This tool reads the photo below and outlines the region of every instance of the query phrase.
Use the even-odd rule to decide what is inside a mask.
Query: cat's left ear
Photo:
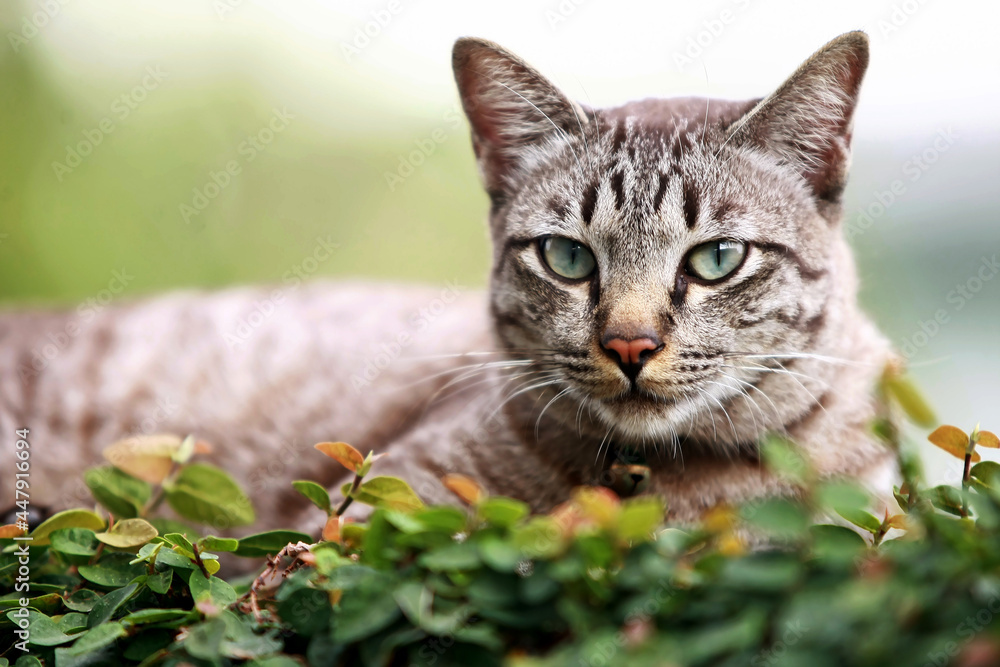
[[[771,95],[763,100],[730,127],[732,144],[753,144],[767,151],[798,171],[807,182],[817,198],[823,202],[838,203],[846,182],[849,165],[853,115],[861,83],[869,62],[869,41],[865,32],[855,31],[840,36],[820,49]]]
[[[523,160],[527,158],[531,147],[553,136],[565,139],[580,133],[588,121],[585,111],[559,91],[557,87],[521,59],[493,42],[476,38],[461,38],[454,44],[453,55],[454,75],[465,112],[471,124],[473,145],[486,190],[495,199],[517,185]]]

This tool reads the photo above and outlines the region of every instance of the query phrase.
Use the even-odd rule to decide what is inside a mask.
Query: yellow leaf
[[[960,429],[956,427],[948,425],[942,425],[928,436],[928,440],[934,445],[960,459],[965,458],[969,442],[968,436]],[[974,453],[971,461],[979,461],[980,459],[978,454]]]
[[[147,543],[158,535],[157,529],[144,519],[138,518],[131,518],[116,522],[106,531],[98,533],[95,536],[98,540],[115,548],[127,549],[137,547]]]
[[[605,487],[579,487],[574,491],[573,500],[583,516],[604,528],[610,528],[617,520],[620,513],[621,503],[617,495],[611,490]]]
[[[205,559],[202,561],[205,568],[210,575],[214,575],[220,570],[221,566],[218,560],[212,559]]]
[[[482,488],[472,479],[463,475],[457,474],[449,474],[442,478],[442,484],[469,505],[477,505],[486,495]]]
[[[159,434],[131,437],[114,443],[103,450],[103,455],[114,467],[151,484],[159,484],[166,478],[173,466],[173,456],[181,447],[183,440],[175,435]]]
[[[15,537],[19,537],[27,533],[24,529],[13,524],[0,526],[0,539],[9,539]]]
[[[337,461],[346,468],[351,471],[356,473],[365,461],[364,457],[355,448],[348,444],[343,442],[323,442],[315,445],[316,449]]]
[[[992,432],[986,431],[980,431],[978,435],[977,446],[992,448],[1000,448],[1000,438]]]

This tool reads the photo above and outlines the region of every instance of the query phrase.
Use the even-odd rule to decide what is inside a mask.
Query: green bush
[[[85,480],[103,511],[72,510],[50,517],[21,542],[24,525],[0,528],[0,587],[14,591],[0,597],[0,667],[115,665],[493,665],[810,665],[1000,665],[1000,631],[993,619],[1000,610],[1000,464],[979,461],[976,447],[1000,445],[993,433],[943,426],[929,439],[966,462],[960,486],[922,486],[913,455],[887,420],[876,429],[896,450],[907,481],[894,491],[901,513],[875,517],[866,494],[846,480],[819,480],[791,444],[773,437],[763,444],[766,466],[802,487],[801,498],[766,500],[739,508],[717,508],[694,530],[663,527],[664,501],[644,494],[622,500],[607,488],[583,488],[550,515],[532,516],[519,500],[487,496],[470,480],[452,475],[444,480],[467,507],[426,507],[401,479],[369,476],[377,456],[364,457],[343,442],[316,445],[356,474],[336,504],[315,482],[297,481],[294,487],[330,517],[321,539],[292,531],[277,531],[236,539],[205,535],[194,525],[156,518],[164,500],[183,520],[199,525],[240,525],[253,521],[252,507],[240,488],[220,469],[190,461],[201,447],[191,439],[160,438],[118,443],[107,451],[114,465],[86,472]],[[259,578],[228,581],[220,577],[219,552],[266,560]],[[366,523],[347,523],[340,514],[354,501],[375,507]],[[843,525],[816,524],[811,517],[840,514]],[[19,562],[21,544],[30,544],[26,578]],[[30,597],[13,589],[24,578],[30,579]],[[747,536],[768,546],[749,550]]]

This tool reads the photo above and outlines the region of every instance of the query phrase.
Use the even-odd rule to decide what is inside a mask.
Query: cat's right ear
[[[455,44],[453,51],[453,70],[464,110],[471,124],[473,146],[485,188],[495,202],[516,187],[527,148],[555,135],[565,139],[582,131],[588,120],[584,110],[561,93],[556,86],[519,58],[491,41],[475,38],[461,38]]]

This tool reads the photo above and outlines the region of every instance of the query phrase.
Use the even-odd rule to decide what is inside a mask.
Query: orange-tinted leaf
[[[322,532],[322,540],[338,543],[341,542],[341,530],[344,524],[345,518],[342,516],[331,516],[327,521]]]
[[[992,448],[1000,448],[1000,438],[992,432],[986,431],[980,431],[978,434],[977,446]]]
[[[355,448],[348,444],[343,442],[324,442],[315,445],[316,449],[337,461],[346,468],[353,472],[357,472],[366,459]]]
[[[904,530],[908,529],[907,517],[903,514],[898,514],[888,518],[885,524],[889,527]]]
[[[13,524],[0,526],[0,539],[8,539],[24,535],[27,531]]]
[[[968,436],[960,429],[956,427],[948,425],[942,425],[929,435],[928,439],[932,444],[960,459],[964,459],[968,446]],[[977,455],[974,455],[973,460],[978,461]]]
[[[442,480],[443,485],[469,505],[477,505],[486,495],[482,488],[472,479],[463,475],[457,474],[450,474],[445,476]]]
[[[167,477],[174,465],[173,456],[181,447],[183,439],[176,435],[164,434],[131,437],[118,441],[103,449],[103,455],[114,467],[151,484],[159,484]]]

